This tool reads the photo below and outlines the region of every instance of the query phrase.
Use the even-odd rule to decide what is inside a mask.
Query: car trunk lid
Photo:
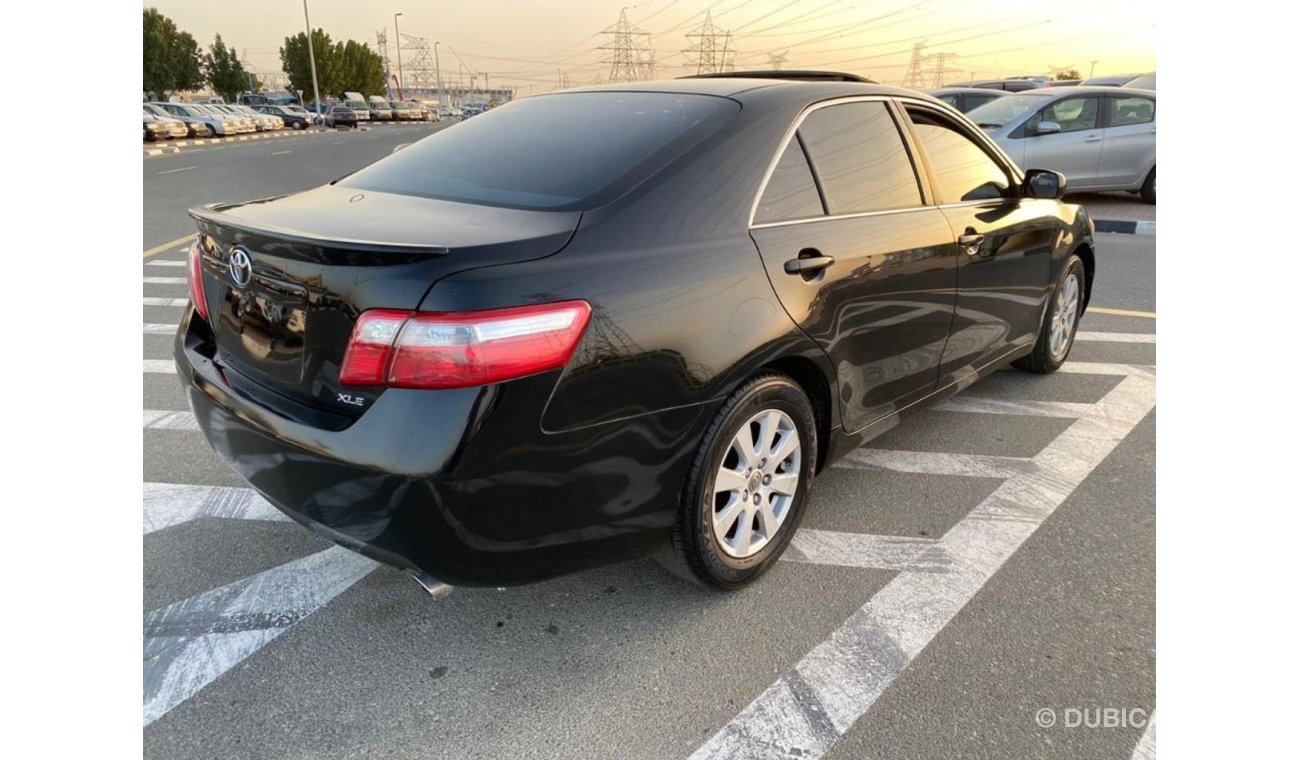
[[[360,415],[382,392],[381,388],[344,388],[337,378],[356,317],[368,308],[415,309],[436,280],[465,269],[531,260],[551,255],[568,243],[581,213],[529,211],[327,186],[294,195],[240,204],[213,205],[190,211],[198,225],[203,253],[203,277],[219,364],[236,371],[232,386],[244,382],[246,394],[294,419],[316,418],[325,426],[342,427]]]

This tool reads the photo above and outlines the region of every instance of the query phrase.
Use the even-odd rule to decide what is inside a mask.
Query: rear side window
[[[921,205],[921,198],[918,181],[896,125],[883,102],[855,102],[821,108],[808,115],[798,130],[825,195],[829,213],[840,214],[906,208]]]
[[[795,138],[791,140],[772,173],[755,213],[754,223],[774,222],[822,216],[824,211],[818,190],[811,170],[799,140]]]
[[[968,94],[966,97],[966,110],[969,111],[980,106],[997,99],[997,96],[992,96],[974,95]]]
[[[1147,98],[1139,97],[1112,97],[1107,99],[1110,105],[1109,126],[1113,127],[1154,122],[1155,117],[1155,102]]]
[[[592,92],[529,97],[489,110],[480,116],[441,131],[340,181],[341,186],[376,191],[527,209],[573,210],[594,207],[620,194],[716,130],[739,111],[739,104],[729,99],[704,95],[632,92]]]
[[[951,203],[995,199],[1009,195],[1010,182],[1004,170],[973,140],[941,117],[927,111],[908,109],[908,114],[914,125],[917,136],[929,160],[936,177],[941,203]]]

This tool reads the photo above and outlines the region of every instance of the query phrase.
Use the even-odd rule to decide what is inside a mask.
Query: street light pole
[[[440,68],[438,52],[438,47],[441,41],[435,41],[434,47],[436,80],[438,89],[438,104],[440,108],[444,107],[443,96],[443,87],[440,75]]]
[[[304,10],[304,14],[307,30],[307,41],[309,53],[310,68],[312,76],[313,92],[318,115],[322,115],[320,109],[323,107],[320,99],[316,67],[314,57],[314,51],[312,43],[312,31],[308,11],[307,0],[303,0]]]
[[[1089,79],[1093,78],[1093,73],[1095,70],[1095,66],[1098,61],[1094,60],[1090,62],[1090,68]]]
[[[402,72],[401,54],[400,51],[401,47],[400,30],[398,26],[398,19],[403,13],[399,12],[394,14],[394,18],[397,48],[398,66],[399,70],[398,75],[399,100],[404,101],[403,84],[404,80]]]

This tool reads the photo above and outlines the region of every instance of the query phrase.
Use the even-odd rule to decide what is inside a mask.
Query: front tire
[[[779,560],[798,527],[808,499],[817,458],[817,432],[813,408],[800,387],[783,374],[767,373],[748,381],[728,398],[706,431],[687,479],[669,547],[658,557],[661,565],[683,578],[717,589],[736,590],[753,582]]]
[[[1078,322],[1083,313],[1086,288],[1086,273],[1082,262],[1078,256],[1071,254],[1050,297],[1049,305],[1037,340],[1031,353],[1012,362],[1013,367],[1040,374],[1049,374],[1060,368],[1067,359],[1077,332]]]

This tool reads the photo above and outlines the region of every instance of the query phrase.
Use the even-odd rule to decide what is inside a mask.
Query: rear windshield
[[[619,194],[720,127],[739,110],[739,104],[729,99],[706,95],[636,92],[596,92],[538,96],[509,103],[468,121],[443,130],[344,179],[339,184],[346,187],[490,205],[530,209],[574,210],[594,207]]]

